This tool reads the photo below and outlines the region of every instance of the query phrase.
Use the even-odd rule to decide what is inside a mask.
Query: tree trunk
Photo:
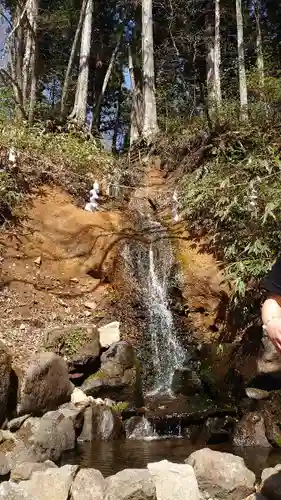
[[[136,142],[140,139],[142,135],[143,121],[143,100],[142,95],[139,84],[136,81],[132,53],[129,45],[128,52],[128,64],[131,83],[132,100],[131,113],[130,141],[130,145]]]
[[[63,117],[65,109],[65,103],[67,96],[71,71],[74,63],[74,60],[77,49],[79,38],[84,21],[85,16],[85,12],[87,4],[87,0],[83,0],[81,11],[80,10],[80,15],[73,42],[66,72],[62,91],[61,104],[61,114]]]
[[[265,78],[264,71],[264,60],[263,51],[262,36],[260,22],[260,13],[261,9],[260,0],[256,0],[254,7],[255,16],[257,33],[256,36],[256,42],[257,62],[257,66],[259,77],[259,83],[262,90],[264,87]]]
[[[143,91],[144,113],[142,136],[146,139],[153,138],[158,131],[156,104],[155,85],[154,58],[153,33],[152,1],[153,0],[142,0],[142,48],[143,70]]]
[[[121,31],[120,33],[117,40],[116,46],[111,56],[110,62],[105,75],[101,91],[98,98],[94,112],[93,123],[96,123],[98,118],[100,114],[100,109],[102,104],[103,98],[105,94],[115,61],[119,48],[121,40],[122,35]]]
[[[36,73],[37,65],[37,32],[38,10],[38,0],[31,0],[31,8],[30,12],[27,11],[29,22],[29,28],[32,34],[32,46],[30,64],[30,80],[29,103],[28,120],[31,124],[34,119],[34,114],[36,102],[37,78],[37,71]]]
[[[215,0],[215,13],[213,10],[214,5],[213,1],[208,3],[208,11],[206,15],[206,26],[207,48],[207,57],[206,61],[207,73],[208,108],[210,117],[217,117],[221,106],[222,97],[221,94],[220,66],[221,60],[220,37],[220,0]]]
[[[220,0],[215,0],[215,26],[214,49],[214,68],[215,88],[216,102],[217,110],[219,111],[222,102],[221,87],[220,71],[221,57],[220,34]]]
[[[248,121],[248,107],[247,86],[245,64],[244,46],[243,25],[243,21],[241,0],[236,0],[236,7],[237,29],[238,56],[239,83],[240,89],[240,116],[242,121]]]
[[[88,83],[89,83],[89,63],[91,47],[92,20],[93,12],[93,0],[87,0],[87,3],[83,25],[81,39],[81,44],[79,66],[79,72],[76,90],[75,101],[73,110],[69,118],[72,119],[76,119],[78,125],[82,126],[86,123],[87,111]]]

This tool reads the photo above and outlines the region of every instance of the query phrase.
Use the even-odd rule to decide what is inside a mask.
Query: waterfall
[[[169,240],[166,238],[151,243],[149,250],[148,295],[146,300],[149,313],[149,332],[151,340],[151,347],[153,359],[154,373],[154,387],[153,392],[157,392],[166,393],[170,392],[172,379],[175,369],[180,368],[183,364],[185,360],[185,354],[184,350],[179,343],[175,335],[175,330],[172,313],[169,307],[168,290],[170,275],[173,262],[173,255]]]
[[[142,217],[142,228],[152,235],[150,246],[135,243],[126,250],[126,259],[130,266],[130,275],[145,307],[147,315],[147,326],[146,339],[149,340],[151,357],[150,361],[153,368],[153,378],[150,394],[162,393],[167,394],[171,393],[171,385],[174,372],[183,365],[186,358],[186,353],[176,338],[176,334],[172,312],[169,306],[169,285],[173,262],[173,253],[167,232],[159,223],[147,217]]]

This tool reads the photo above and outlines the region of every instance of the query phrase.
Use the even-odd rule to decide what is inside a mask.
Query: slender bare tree
[[[130,137],[130,143],[131,145],[136,142],[140,139],[142,135],[143,121],[143,98],[141,90],[139,84],[136,80],[132,52],[129,45],[128,52],[128,65],[130,77],[131,85],[132,102],[131,109]]]
[[[248,104],[247,85],[245,65],[244,42],[243,25],[242,4],[241,0],[236,0],[236,9],[237,31],[238,57],[239,82],[240,92],[240,114],[241,120],[246,121],[248,120]]]
[[[219,112],[222,100],[221,90],[220,69],[221,58],[220,39],[220,0],[215,0],[215,10],[213,1],[208,2],[205,25],[206,23],[207,52],[206,63],[207,80],[208,102],[208,109],[211,119],[215,116],[218,117]]]
[[[71,119],[75,119],[78,125],[81,126],[85,124],[86,120],[89,77],[89,63],[91,47],[92,24],[93,8],[93,0],[87,0],[87,3],[83,23],[81,37],[81,43],[79,65],[79,73],[77,82],[74,107],[69,117]]]
[[[86,8],[87,4],[87,0],[83,0],[82,7],[81,7],[79,19],[74,38],[69,59],[68,64],[65,75],[63,87],[62,91],[61,104],[61,115],[64,115],[65,109],[65,102],[67,98],[70,76],[78,46],[79,39],[84,21]]]
[[[144,112],[142,136],[146,139],[152,138],[158,131],[156,103],[155,84],[154,55],[153,32],[152,0],[142,0],[142,49],[143,71],[143,94]]]
[[[259,77],[259,82],[261,89],[264,87],[265,80],[264,65],[263,44],[262,39],[262,35],[260,22],[261,4],[260,0],[256,0],[254,5],[254,9],[256,24],[256,44],[257,62],[257,66]]]

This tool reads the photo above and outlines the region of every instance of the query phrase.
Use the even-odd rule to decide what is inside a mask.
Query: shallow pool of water
[[[100,470],[106,478],[126,468],[145,468],[148,463],[166,459],[173,462],[182,463],[194,450],[201,448],[192,446],[189,439],[181,438],[170,438],[168,439],[140,440],[106,441],[97,441],[79,446],[74,453],[64,455],[61,464],[78,464],[83,467],[88,468],[94,468]],[[234,449],[227,445],[212,446],[213,449],[230,452],[243,457],[248,467],[258,476],[264,468],[277,465],[276,464],[281,463],[281,449],[252,448]]]

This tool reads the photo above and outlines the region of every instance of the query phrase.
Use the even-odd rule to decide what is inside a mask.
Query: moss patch
[[[119,414],[127,410],[128,410],[129,406],[130,406],[129,402],[119,402],[112,406],[112,410]]]

